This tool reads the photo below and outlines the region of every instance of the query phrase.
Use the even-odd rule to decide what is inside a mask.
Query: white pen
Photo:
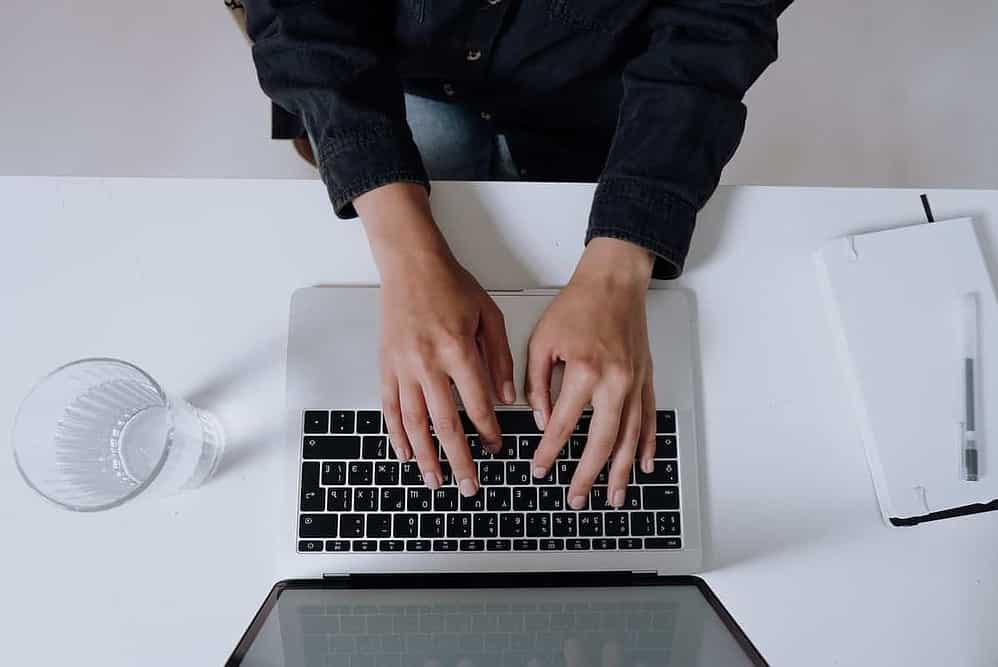
[[[977,409],[978,357],[978,334],[979,322],[977,293],[969,293],[963,296],[963,337],[964,341],[963,360],[964,398],[964,418],[962,432],[962,467],[962,478],[966,481],[978,481],[979,469],[976,415]]]

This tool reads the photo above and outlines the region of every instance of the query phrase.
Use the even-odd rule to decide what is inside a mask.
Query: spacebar
[[[534,420],[532,412],[528,410],[496,410],[496,416],[501,432],[505,434],[537,434],[541,433]]]

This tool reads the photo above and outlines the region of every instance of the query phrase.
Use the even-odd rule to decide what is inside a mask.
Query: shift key
[[[331,459],[348,460],[360,458],[361,440],[359,436],[304,436],[303,441],[303,458],[308,459]]]

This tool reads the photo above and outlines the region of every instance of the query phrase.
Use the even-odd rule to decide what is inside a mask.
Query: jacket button
[[[470,62],[476,61],[480,59],[482,55],[481,51],[477,49],[469,49],[466,53],[466,60]]]
[[[486,111],[482,111],[480,114],[481,119],[487,121],[491,120],[492,118],[492,114]]]
[[[444,83],[442,86],[442,90],[446,96],[451,97],[455,95],[455,89],[453,85],[449,83]]]

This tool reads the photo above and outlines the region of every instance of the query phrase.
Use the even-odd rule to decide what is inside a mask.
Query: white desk
[[[0,179],[0,313],[0,426],[6,433],[21,397],[37,378],[66,360],[93,355],[114,355],[139,363],[167,387],[218,413],[227,426],[232,447],[217,479],[196,493],[93,515],[78,515],[50,507],[20,482],[4,441],[0,457],[0,662],[5,664],[220,665],[279,573],[272,564],[275,498],[289,294],[299,286],[321,283],[373,283],[377,278],[359,225],[335,223],[320,183],[291,181],[6,179]],[[879,518],[858,432],[819,296],[810,252],[831,236],[923,218],[916,191],[895,190],[738,188],[720,190],[702,215],[684,283],[697,292],[701,336],[708,582],[773,665],[994,665],[998,657],[994,617],[998,608],[998,514],[986,514],[909,529],[887,529]],[[580,249],[592,187],[525,184],[438,184],[434,205],[457,254],[486,286],[500,288],[561,284],[567,279]],[[984,221],[989,258],[998,263],[998,191],[934,191],[929,193],[938,218],[968,214]]]

